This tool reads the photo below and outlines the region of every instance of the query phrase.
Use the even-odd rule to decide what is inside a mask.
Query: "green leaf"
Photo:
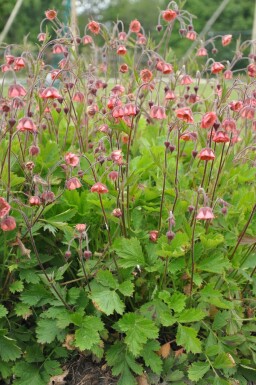
[[[219,354],[214,361],[213,365],[215,367],[213,368],[220,369],[232,368],[236,365],[235,364],[233,357],[228,353],[223,352]]]
[[[114,289],[116,289],[118,286],[118,282],[117,280],[110,271],[106,270],[99,270],[95,278],[97,282],[104,286]]]
[[[178,317],[178,322],[183,323],[187,323],[200,321],[206,317],[206,315],[203,311],[199,309],[192,308],[190,309],[186,309],[181,312]]]
[[[16,377],[17,377],[13,383],[13,385],[46,385],[46,380],[42,378],[38,366],[34,364],[30,364],[23,361],[22,362],[18,362],[14,367],[14,373]]]
[[[5,379],[10,378],[12,374],[12,369],[10,365],[8,364],[10,363],[6,363],[2,361],[0,361],[0,378]]]
[[[179,324],[176,340],[177,340],[177,344],[183,346],[187,352],[191,352],[195,354],[197,353],[201,353],[202,349],[201,346],[201,342],[197,337],[197,331],[193,328],[180,325]]]
[[[32,314],[32,312],[29,305],[25,304],[21,302],[19,303],[20,302],[16,303],[15,308],[15,313],[17,316],[21,316],[23,318],[27,318],[25,317],[29,315]]]
[[[121,332],[125,332],[126,336],[124,340],[128,347],[130,351],[135,357],[138,356],[143,348],[143,346],[147,341],[149,339],[158,338],[158,329],[152,320],[147,319],[140,315],[133,313],[126,313],[116,324],[116,329]]]
[[[210,365],[206,362],[195,362],[191,364],[188,370],[188,377],[191,381],[195,381],[196,382],[203,378],[204,375],[209,371],[210,367]]]
[[[45,343],[49,343],[53,342],[56,338],[61,342],[63,341],[65,337],[65,333],[57,326],[57,320],[53,319],[40,319],[37,324],[36,331],[37,338],[38,342],[43,344]]]
[[[224,242],[224,237],[222,234],[214,233],[210,233],[206,235],[201,234],[200,238],[201,240],[202,245],[207,249],[211,249],[216,247],[220,244]]]
[[[118,265],[119,265],[124,268],[135,267],[138,265],[144,265],[145,262],[143,253],[139,240],[136,238],[126,239],[128,238],[118,238],[114,243],[112,247],[112,251],[113,249],[119,257],[117,260]]]
[[[14,361],[21,356],[21,349],[16,345],[16,341],[12,339],[5,335],[5,331],[4,330],[0,330],[0,356],[2,360],[6,362],[10,361]]]
[[[23,291],[20,297],[22,302],[31,306],[40,306],[44,305],[48,303],[52,300],[52,296],[49,290],[47,290],[44,286],[40,284],[35,284],[37,285],[32,285],[27,288],[27,289]]]
[[[118,290],[125,296],[131,296],[134,290],[134,285],[130,280],[129,282],[128,280],[123,282],[119,285]]]
[[[160,349],[160,345],[159,342],[152,340],[153,341],[148,341],[145,345],[141,353],[142,358],[143,358],[146,365],[151,368],[151,370],[155,373],[160,375],[162,371],[162,366],[163,364],[161,359],[157,353],[156,352]]]
[[[112,372],[114,376],[121,375],[117,385],[136,385],[137,383],[132,373],[133,372],[139,375],[142,374],[143,370],[142,366],[137,363],[131,353],[127,350],[126,345],[119,341],[118,341],[107,350],[106,357],[108,365],[112,367]]]
[[[187,298],[184,294],[177,292],[172,295],[167,291],[163,291],[158,294],[159,298],[163,300],[168,306],[169,308],[174,310],[176,312],[181,312],[185,307]]]
[[[75,340],[74,345],[80,349],[81,351],[86,350],[90,350],[94,345],[98,345],[100,341],[100,337],[99,332],[103,330],[104,326],[102,322],[98,317],[92,316],[84,316],[82,325],[75,333]]]
[[[115,310],[118,314],[123,314],[125,306],[124,304],[117,293],[113,290],[111,290],[103,286],[99,285],[95,286],[96,285],[92,286],[92,291],[90,296],[96,308],[100,311],[108,315],[114,314]]]
[[[11,293],[19,292],[23,292],[22,291],[24,287],[23,282],[21,281],[15,281],[10,285],[9,289]]]
[[[8,313],[8,311],[5,307],[4,305],[0,304],[0,318],[4,318]]]
[[[215,255],[212,255],[212,254],[204,258],[197,264],[198,270],[201,270],[209,272],[218,274],[222,274],[223,272],[231,267],[231,264],[228,259],[224,257],[223,253]]]

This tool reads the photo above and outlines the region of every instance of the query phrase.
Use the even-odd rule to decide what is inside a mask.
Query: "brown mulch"
[[[103,362],[97,363],[92,361],[90,356],[87,357],[81,356],[76,358],[68,367],[69,373],[65,379],[67,385],[117,385],[117,379],[112,376],[110,368]]]

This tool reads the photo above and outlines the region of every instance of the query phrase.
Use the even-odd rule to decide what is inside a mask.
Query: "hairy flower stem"
[[[225,143],[223,143],[222,152],[221,151],[221,156],[219,164],[219,168],[218,169],[217,174],[214,185],[211,199],[211,208],[213,204],[216,191],[219,179],[222,169],[223,168],[222,163],[225,147]]]
[[[175,197],[173,205],[172,212],[174,212],[175,208],[178,198],[179,194],[178,183],[178,170],[180,154],[180,137],[179,130],[177,130],[177,154],[176,159],[175,176],[174,184],[175,186]]]
[[[163,180],[163,182],[162,191],[160,207],[159,220],[158,230],[160,231],[161,227],[162,217],[163,206],[164,202],[165,190],[166,183],[167,167],[167,154],[168,148],[165,149],[164,162]]]
[[[193,285],[194,273],[195,264],[194,255],[194,250],[195,236],[196,220],[196,216],[194,216],[193,221],[192,231],[191,248],[191,270],[190,289],[190,299],[192,296]],[[198,208],[199,198],[199,193],[197,193],[197,198],[194,212],[196,213]]]
[[[11,189],[11,155],[12,137],[12,128],[10,127],[9,135],[8,152],[8,171],[7,188],[7,202],[9,202],[10,193]]]
[[[49,277],[40,259],[40,258],[34,239],[31,229],[31,227],[26,216],[22,211],[18,210],[21,214],[25,222],[29,233],[32,246],[37,260],[40,267],[42,271],[45,276],[46,280],[48,281],[49,285],[55,293],[59,299],[67,309],[71,311],[72,310],[71,308],[66,302],[62,296],[58,291]]]
[[[84,276],[86,280],[87,284],[88,287],[91,292],[90,282],[89,284],[89,278],[87,273],[85,269],[83,256],[82,247],[82,239],[80,236],[79,241],[79,255],[81,262],[81,264]]]
[[[238,238],[236,245],[232,253],[229,258],[231,260],[232,260],[237,250],[238,246],[239,246],[246,231],[256,211],[256,204],[255,204],[252,209],[251,213],[243,229],[243,230]]]

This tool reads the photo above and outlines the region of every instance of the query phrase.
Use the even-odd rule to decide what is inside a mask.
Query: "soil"
[[[92,362],[90,356],[87,357],[81,356],[76,358],[68,367],[69,373],[65,379],[66,385],[117,385],[117,379],[112,376],[110,368],[103,362],[97,363]]]

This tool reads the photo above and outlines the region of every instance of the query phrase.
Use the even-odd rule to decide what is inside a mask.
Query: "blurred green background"
[[[122,19],[127,30],[131,20],[136,18],[140,21],[144,28],[146,33],[150,33],[151,37],[157,41],[161,38],[163,32],[157,32],[156,27],[158,20],[159,11],[165,9],[169,2],[165,0],[103,0],[100,2],[97,0],[90,0],[84,1],[80,0],[76,2],[77,18],[81,36],[83,36],[85,26],[88,20],[92,18],[109,25],[118,19]],[[214,24],[206,34],[206,39],[217,34],[233,34],[233,41],[229,46],[224,48],[219,44],[217,45],[218,53],[215,60],[232,59],[236,46],[236,40],[241,37],[241,41],[251,39],[255,4],[254,0],[230,0],[225,8]],[[57,10],[59,18],[64,22],[68,24],[70,16],[71,0],[23,0],[17,16],[4,40],[7,43],[22,43],[26,35],[27,41],[33,43],[37,41],[37,36],[40,31],[40,23],[44,17],[44,11],[53,8]],[[206,23],[224,0],[207,1],[203,0],[188,0],[183,7],[196,17],[194,19],[194,28],[199,33],[204,27]],[[181,39],[179,35],[179,30],[178,23],[175,23],[175,28],[170,40],[169,47],[173,49],[177,57],[181,57],[187,50],[191,43],[188,39]],[[17,0],[0,0],[0,31],[3,31],[6,22]],[[44,31],[46,24],[43,24]]]

